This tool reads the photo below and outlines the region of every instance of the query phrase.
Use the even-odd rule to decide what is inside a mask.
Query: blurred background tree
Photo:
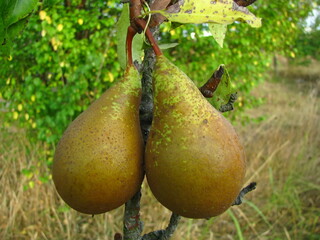
[[[15,123],[27,130],[30,138],[36,141],[43,141],[53,146],[58,140],[69,123],[95,99],[118,79],[121,73],[120,66],[117,60],[115,26],[120,14],[122,6],[118,1],[95,1],[91,0],[83,1],[43,1],[31,17],[26,29],[14,41],[10,57],[2,57],[0,70],[1,102],[1,111],[5,113],[5,127]],[[229,25],[223,49],[219,47],[210,35],[207,25],[186,25],[176,28],[167,23],[162,25],[159,39],[160,43],[179,43],[176,47],[166,50],[165,54],[193,79],[199,85],[208,79],[219,64],[225,64],[231,76],[234,90],[238,92],[240,96],[237,105],[238,109],[250,107],[260,102],[248,94],[250,90],[259,82],[265,79],[266,72],[272,64],[272,58],[276,53],[293,58],[298,54],[315,54],[319,43],[316,39],[319,34],[317,25],[309,32],[304,31],[306,19],[317,6],[315,1],[289,0],[291,1],[258,1],[249,9],[257,16],[263,18],[263,26],[258,29],[251,28],[246,24],[237,23]],[[312,49],[303,48],[307,40]],[[248,121],[245,117],[241,121]]]
[[[304,23],[300,33],[297,38],[295,44],[297,53],[299,54],[296,56],[300,58],[311,57],[317,60],[320,60],[320,40],[319,42],[320,36],[320,21],[319,8],[315,8],[313,11],[313,16],[308,19],[310,20]]]
[[[3,108],[6,112],[6,126],[16,121],[23,127],[29,130],[30,138],[55,144],[70,121],[83,111],[90,102],[99,96],[102,91],[109,87],[118,76],[120,71],[120,66],[117,60],[115,40],[115,26],[122,7],[114,1],[80,1],[58,1],[52,6],[41,5],[30,19],[26,29],[15,41],[9,59],[3,58],[0,71],[2,102]]]

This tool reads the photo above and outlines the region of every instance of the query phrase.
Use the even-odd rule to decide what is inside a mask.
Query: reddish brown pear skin
[[[143,177],[143,158],[144,150],[139,121],[139,108],[141,93],[141,87],[139,75],[137,71],[134,67],[129,67],[126,72],[124,78],[108,90],[97,100],[93,103],[70,124],[57,146],[55,153],[53,165],[53,178],[57,191],[64,201],[71,207],[80,212],[88,214],[97,214],[107,212],[120,206],[130,199],[139,190]]]
[[[147,142],[145,157],[146,174],[149,186],[157,200],[170,210],[179,215],[190,218],[208,218],[219,215],[228,209],[236,199],[243,185],[246,164],[244,150],[233,127],[203,96],[190,79],[167,59],[163,56],[158,56],[156,62],[154,74],[154,115],[150,133]]]

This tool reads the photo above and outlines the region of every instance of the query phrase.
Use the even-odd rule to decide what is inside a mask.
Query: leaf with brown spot
[[[237,5],[234,1],[230,0],[221,1],[215,0],[190,0],[188,1],[180,1],[175,5],[170,6],[167,10],[163,10],[151,11],[154,13],[159,13],[166,17],[169,21],[176,22],[185,23],[194,23],[196,24],[207,23],[230,24],[238,20],[247,22],[250,26],[255,27],[261,27],[261,18],[258,18],[247,9],[247,8]],[[170,8],[174,6],[174,9]]]
[[[217,109],[219,109],[221,105],[228,103],[230,96],[230,95],[232,92],[231,84],[230,79],[229,73],[224,65],[220,65],[218,69],[222,66],[224,70],[224,74],[223,74],[220,82],[217,88],[214,92],[213,96],[210,100],[211,104]]]

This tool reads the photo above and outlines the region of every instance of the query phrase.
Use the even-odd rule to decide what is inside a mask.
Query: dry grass
[[[198,240],[207,239],[320,239],[320,151],[319,84],[313,83],[312,88],[305,88],[303,84],[266,82],[258,87],[253,93],[266,99],[266,104],[253,111],[248,111],[249,115],[255,116],[266,115],[267,119],[262,122],[245,126],[236,126],[246,147],[248,161],[247,182],[258,181],[258,188],[247,196],[247,201],[239,207],[232,207],[229,211],[218,217],[208,220],[201,220],[183,219],[172,239]],[[45,163],[46,157],[43,145],[30,143],[21,131],[2,131],[0,137],[0,239],[55,239],[59,240],[106,239],[112,240],[112,236],[117,232],[121,232],[123,207],[109,213],[92,217],[69,210],[56,194],[51,180],[46,183],[39,181],[39,177],[48,175],[49,171]],[[141,216],[144,222],[146,232],[165,227],[170,216],[170,212],[162,207],[154,198],[144,183]],[[23,174],[23,169],[34,169],[31,173]]]
[[[301,83],[305,83],[309,81],[312,85],[314,81],[319,81],[319,61],[316,60],[311,57],[306,57],[302,59],[301,58],[293,60],[289,61],[288,59],[281,56],[277,56],[277,66],[276,68],[279,75],[288,79],[293,79]]]

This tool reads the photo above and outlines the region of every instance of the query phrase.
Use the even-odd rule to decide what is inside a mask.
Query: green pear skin
[[[97,214],[106,212],[119,207],[131,198],[139,189],[143,179],[143,159],[144,149],[139,120],[139,107],[141,95],[141,86],[139,74],[134,67],[128,67],[122,80],[117,83],[105,92],[71,123],[63,135],[56,148],[53,165],[53,178],[57,191],[63,200],[71,207],[80,212],[88,214]]]
[[[228,209],[235,200],[242,188],[246,166],[244,150],[233,127],[203,96],[191,80],[179,69],[162,55],[157,57],[155,66],[153,87],[154,95],[154,115],[150,133],[147,142],[145,156],[145,163],[147,180],[151,190],[159,202],[175,213],[188,218],[208,218],[219,215]]]

